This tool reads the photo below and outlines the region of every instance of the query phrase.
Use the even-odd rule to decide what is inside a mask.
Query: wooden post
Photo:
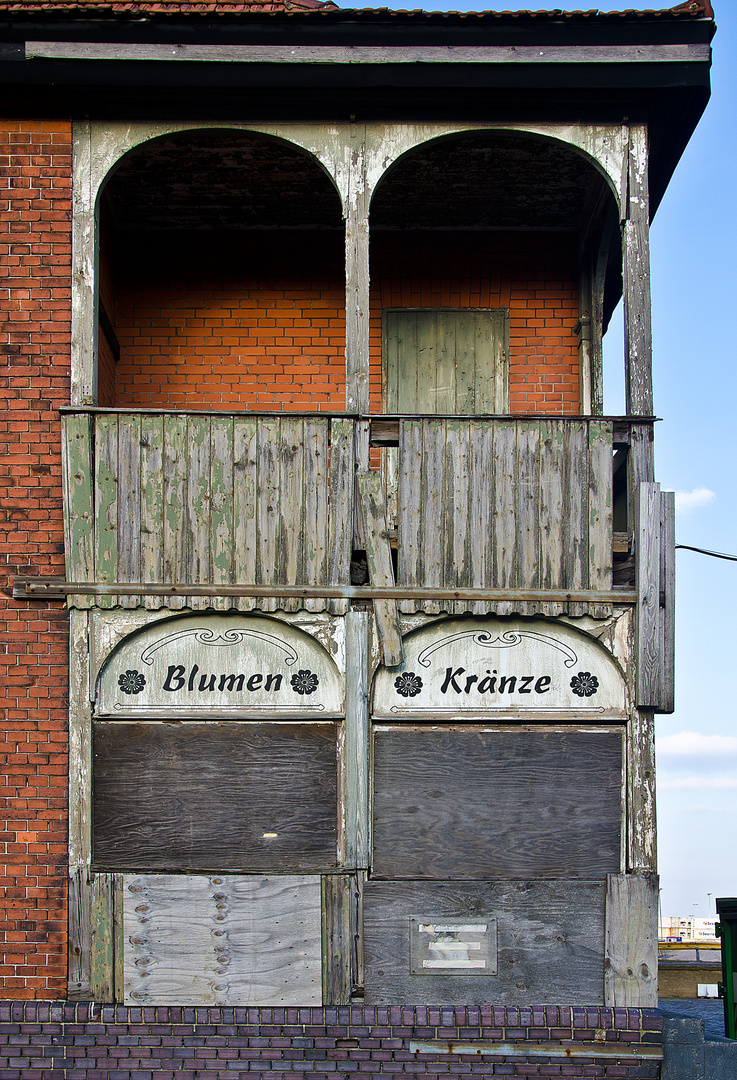
[[[628,722],[626,730],[626,846],[626,869],[630,872],[655,872],[657,865],[656,833],[655,770],[655,730],[653,713],[635,711]]]
[[[660,701],[661,633],[660,606],[661,540],[660,531],[661,512],[660,485],[655,483],[642,483],[639,488],[635,529],[637,611],[637,707],[648,710],[658,709]]]
[[[88,1000],[91,994],[91,889],[90,880],[91,842],[91,797],[92,735],[90,703],[88,612],[73,609],[70,614],[70,687],[69,730],[69,859],[68,996],[70,1000]]]
[[[661,514],[660,527],[660,588],[662,599],[660,610],[661,662],[660,667],[659,712],[672,713],[675,708],[675,491],[661,492],[660,509]]]
[[[340,1005],[351,1004],[351,922],[350,911],[353,879],[351,875],[341,874],[330,874],[322,876],[323,941],[323,1005]]]
[[[369,613],[364,611],[352,611],[346,615],[346,706],[345,733],[345,804],[346,826],[346,866],[350,868],[369,868],[369,780],[368,776],[369,742],[368,689]]]
[[[346,341],[346,411],[365,414],[369,412],[369,228],[365,162],[365,134],[359,135],[364,129],[351,125],[351,172],[346,210],[345,243]],[[362,471],[368,466],[361,462],[358,469]]]
[[[648,416],[653,414],[652,374],[652,340],[649,251],[649,208],[647,131],[645,125],[631,125],[627,161],[627,192],[623,209],[623,222],[622,243],[624,291],[626,411],[628,415]]]

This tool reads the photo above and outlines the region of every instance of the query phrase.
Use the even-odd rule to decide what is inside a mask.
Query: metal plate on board
[[[472,919],[448,919],[444,917],[420,916],[409,916],[410,938],[410,975],[497,975],[497,923],[495,917],[485,916]]]

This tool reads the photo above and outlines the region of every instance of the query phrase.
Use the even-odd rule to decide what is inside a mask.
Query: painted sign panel
[[[435,623],[408,636],[404,642],[405,662],[395,669],[380,668],[375,681],[374,715],[390,717],[428,713],[454,715],[503,713],[507,716],[532,711],[551,713],[583,713],[602,717],[621,716],[625,708],[625,682],[613,658],[599,643],[564,624],[540,620],[491,620],[459,619]]]
[[[97,715],[109,717],[216,717],[342,715],[344,698],[342,680],[331,657],[319,643],[298,628],[270,618],[212,615],[191,616],[158,622],[122,641],[106,662],[98,679]]]
[[[410,975],[495,975],[497,971],[497,926],[495,917],[487,916],[471,919],[459,919],[435,918],[424,916],[410,916]]]

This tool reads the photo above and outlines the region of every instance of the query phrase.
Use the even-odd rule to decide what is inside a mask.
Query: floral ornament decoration
[[[401,674],[396,678],[394,683],[397,694],[406,697],[413,697],[420,693],[423,685],[422,679],[413,672],[406,672]]]
[[[291,684],[293,692],[303,695],[308,695],[313,693],[317,688],[319,680],[317,675],[308,670],[300,670],[291,676]]]
[[[580,697],[589,697],[597,693],[599,686],[598,679],[589,672],[580,672],[572,678],[570,685],[574,694]]]
[[[146,685],[146,678],[136,670],[129,670],[119,676],[118,684],[124,694],[131,695],[136,695],[140,693]]]

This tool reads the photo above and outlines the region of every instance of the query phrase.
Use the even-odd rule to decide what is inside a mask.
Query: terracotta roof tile
[[[321,10],[338,10],[337,5],[330,0],[0,0],[0,11],[33,12],[54,10],[68,12],[98,12],[102,14],[133,14],[142,15],[165,14],[192,15],[209,14],[237,14],[249,12],[279,12]]]
[[[111,14],[164,15],[223,15],[253,12],[272,13],[287,12],[341,12],[355,16],[387,15],[404,18],[410,17],[419,18],[489,18],[522,20],[532,18],[543,20],[563,17],[570,20],[591,19],[613,20],[620,18],[654,17],[663,18],[715,18],[710,0],[687,0],[670,8],[636,9],[624,9],[620,11],[601,11],[595,8],[572,11],[563,11],[559,9],[502,11],[482,10],[474,11],[434,11],[420,8],[410,9],[358,7],[354,8],[340,7],[331,0],[0,0],[0,10],[14,13],[48,11]]]

